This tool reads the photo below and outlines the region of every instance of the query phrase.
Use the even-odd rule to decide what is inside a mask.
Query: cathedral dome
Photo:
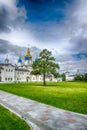
[[[30,53],[30,49],[28,47],[27,53],[25,57],[26,62],[27,61],[32,60],[32,57]]]
[[[25,58],[25,60],[30,60],[29,56],[26,55]]]
[[[22,63],[22,61],[21,57],[19,57],[18,62],[18,63]]]

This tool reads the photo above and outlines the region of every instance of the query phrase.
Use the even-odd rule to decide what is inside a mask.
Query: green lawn
[[[18,83],[14,84],[16,83],[10,84],[0,84],[0,89],[2,89],[2,90],[10,92],[15,94],[21,96],[31,99],[41,102],[60,108],[76,112],[80,113],[87,114],[87,83],[85,82],[59,82],[57,83],[47,83],[47,86],[45,87],[43,87],[42,83]]]
[[[16,116],[6,109],[0,105],[0,130],[30,130],[29,126],[27,125],[26,124],[26,123]]]

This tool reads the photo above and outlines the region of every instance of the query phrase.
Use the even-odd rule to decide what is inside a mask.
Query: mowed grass
[[[16,116],[6,109],[0,105],[0,130],[30,130],[29,126],[28,125],[27,126],[25,122],[20,119],[20,118]]]
[[[6,91],[10,92],[17,95],[25,97],[31,99],[47,104],[60,108],[76,112],[80,113],[87,114],[87,83],[85,82],[59,82],[55,83],[47,83],[47,86],[45,87],[41,84],[43,83],[18,83],[14,84],[16,83],[10,84],[0,84],[0,89]]]

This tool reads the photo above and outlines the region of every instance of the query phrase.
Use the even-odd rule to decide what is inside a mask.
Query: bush
[[[84,76],[84,81],[87,81],[87,72]]]
[[[82,81],[82,76],[78,75],[74,77],[74,80],[77,81]]]
[[[74,81],[87,81],[87,73],[84,75],[80,75],[82,76],[78,75],[74,77]]]

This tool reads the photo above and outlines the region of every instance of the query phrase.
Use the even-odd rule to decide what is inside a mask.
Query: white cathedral
[[[30,50],[28,47],[27,54],[25,56],[24,64],[23,62],[21,58],[22,57],[19,57],[18,62],[17,66],[16,64],[15,66],[10,63],[9,62],[8,56],[5,60],[5,63],[1,64],[3,63],[0,63],[0,82],[38,82],[36,81],[41,82],[43,81],[43,76],[41,75],[36,75],[38,76],[32,75],[30,74],[32,70],[32,62],[33,64],[31,53],[30,55]],[[52,76],[50,77],[46,77],[46,81],[51,81],[55,82],[58,80],[56,79]]]

